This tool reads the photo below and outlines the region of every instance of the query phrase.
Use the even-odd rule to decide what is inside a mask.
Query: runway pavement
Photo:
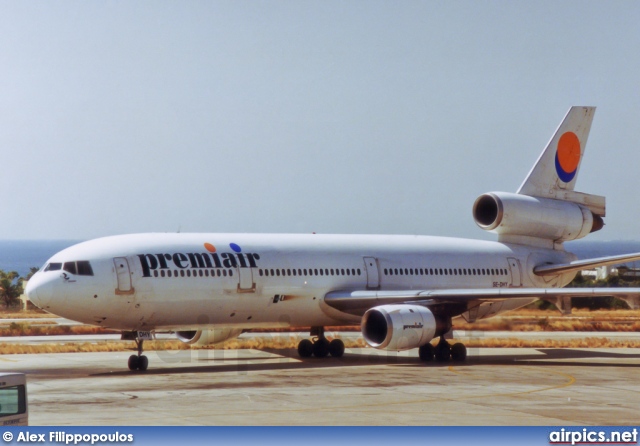
[[[129,352],[11,355],[0,356],[3,371],[22,371],[27,373],[31,424],[40,425],[471,425],[509,425],[638,424],[640,349],[470,349],[467,363],[420,363],[414,351],[392,354],[368,349],[348,349],[343,358],[310,359],[300,360],[294,350],[211,350],[148,352],[151,368],[145,372],[129,372],[126,367]]]

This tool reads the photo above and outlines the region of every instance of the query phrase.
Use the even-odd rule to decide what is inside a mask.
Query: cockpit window
[[[89,261],[74,261],[72,262],[65,262],[63,267],[64,271],[68,272],[75,275],[93,276],[93,271]]]
[[[72,274],[76,275],[77,273],[76,262],[65,262],[63,268],[63,270]]]
[[[60,270],[62,267],[62,263],[50,263],[45,266],[44,271],[51,271]]]
[[[93,276],[93,271],[89,261],[77,261],[77,267],[78,275]]]

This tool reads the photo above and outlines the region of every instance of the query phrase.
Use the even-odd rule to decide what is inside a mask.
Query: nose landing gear
[[[137,355],[131,355],[128,360],[128,366],[129,370],[133,371],[137,370],[142,371],[146,371],[148,367],[149,362],[147,357],[143,353],[143,344],[145,339],[150,339],[150,333],[146,333],[141,336],[139,332],[123,332],[121,339],[124,340],[133,340],[135,341],[138,353]]]

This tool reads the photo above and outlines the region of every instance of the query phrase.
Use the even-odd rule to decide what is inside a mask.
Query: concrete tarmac
[[[149,352],[150,368],[145,372],[129,372],[126,365],[129,352],[10,355],[0,356],[2,370],[27,372],[31,424],[38,425],[531,425],[638,425],[640,349],[470,349],[467,363],[420,363],[416,350],[396,354],[367,349],[347,349],[344,358],[299,359],[295,350],[208,350]]]

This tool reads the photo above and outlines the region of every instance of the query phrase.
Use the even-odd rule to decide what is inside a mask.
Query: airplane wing
[[[510,299],[523,298],[533,298],[553,300],[571,297],[605,297],[612,296],[624,300],[633,308],[640,308],[640,288],[554,288],[550,289],[542,288],[492,288],[490,289],[460,289],[393,291],[335,291],[326,294],[324,300],[326,304],[340,311],[356,315],[362,315],[370,308],[380,305],[410,303],[424,306],[450,304],[463,304],[468,308],[475,303],[498,302]]]

